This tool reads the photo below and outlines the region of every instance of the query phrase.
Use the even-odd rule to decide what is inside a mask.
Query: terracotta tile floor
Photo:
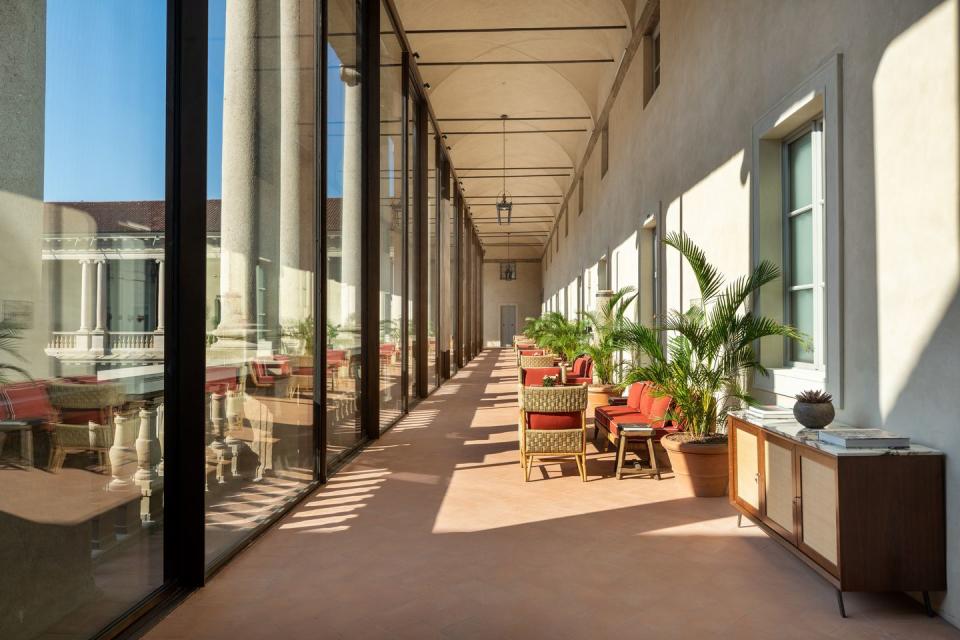
[[[839,618],[832,588],[754,527],[737,528],[735,514],[725,499],[694,499],[684,494],[673,479],[612,479],[612,454],[593,454],[588,462],[589,483],[580,483],[573,462],[535,470],[531,483],[523,483],[516,448],[515,374],[510,353],[488,350],[412,412],[407,418],[261,538],[148,634],[149,639],[403,638],[610,638],[618,636],[665,638],[960,638],[960,632],[940,619],[926,619],[919,604],[901,594],[847,594],[848,619]]]

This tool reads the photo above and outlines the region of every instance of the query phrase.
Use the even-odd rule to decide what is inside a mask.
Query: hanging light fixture
[[[506,235],[507,241],[506,249],[507,253],[507,257],[505,262],[501,263],[501,275],[500,273],[501,280],[505,280],[509,281],[516,280],[517,276],[516,266],[515,262],[510,261],[510,234],[508,231]]]
[[[506,190],[506,141],[505,124],[508,117],[505,113],[501,115],[502,125],[503,172],[503,189],[499,195],[499,199],[496,205],[498,224],[503,224],[505,219],[507,224],[511,223],[512,206],[512,202]]]

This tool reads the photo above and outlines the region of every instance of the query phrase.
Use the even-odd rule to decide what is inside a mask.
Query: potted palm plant
[[[583,320],[569,320],[562,314],[558,312],[551,312],[541,317],[538,329],[539,337],[538,344],[544,348],[560,356],[565,362],[571,362],[580,354],[584,339],[587,333],[585,324]]]
[[[636,291],[631,287],[624,287],[600,303],[595,311],[581,313],[583,319],[592,332],[581,346],[581,351],[593,359],[594,383],[588,387],[588,401],[587,416],[593,416],[595,407],[609,404],[609,398],[620,390],[616,380],[617,368],[615,360],[617,353],[625,348],[624,329],[629,323],[626,317],[627,309],[636,297]]]
[[[646,380],[653,383],[656,395],[669,395],[674,401],[669,417],[684,428],[682,432],[665,436],[662,441],[677,477],[686,481],[695,496],[721,496],[726,493],[728,482],[727,437],[723,429],[728,411],[751,400],[743,384],[751,371],[765,371],[756,355],[754,347],[758,340],[768,336],[803,339],[798,330],[766,317],[755,315],[744,308],[744,303],[763,286],[779,277],[779,268],[768,261],[760,262],[751,273],[724,285],[722,275],[707,261],[704,252],[684,233],[670,233],[663,242],[679,251],[691,267],[700,289],[700,303],[683,312],[671,310],[662,326],[652,328],[629,322],[623,332],[623,341],[646,356],[644,363],[632,367],[625,377],[624,383]],[[660,338],[664,331],[668,337],[665,348]]]

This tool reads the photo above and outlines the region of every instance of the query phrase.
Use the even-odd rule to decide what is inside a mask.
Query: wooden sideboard
[[[915,445],[903,450],[877,449],[846,449],[819,443],[817,433],[791,421],[769,421],[761,424],[740,414],[729,418],[730,503],[742,514],[747,516],[835,587],[840,614],[844,616],[843,591],[921,591],[928,615],[933,615],[928,592],[946,590],[946,555],[944,459],[941,452]]]

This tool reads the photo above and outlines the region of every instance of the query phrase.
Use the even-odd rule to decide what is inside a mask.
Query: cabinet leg
[[[923,591],[922,594],[925,611],[928,617],[934,617],[935,613],[932,607],[930,596],[928,591]]]
[[[843,592],[837,588],[836,593],[837,597],[837,601],[840,613],[843,618],[847,617],[844,604],[843,597]]]
[[[742,524],[742,513],[739,513],[738,511],[738,515],[737,526],[739,528],[741,528]]]

